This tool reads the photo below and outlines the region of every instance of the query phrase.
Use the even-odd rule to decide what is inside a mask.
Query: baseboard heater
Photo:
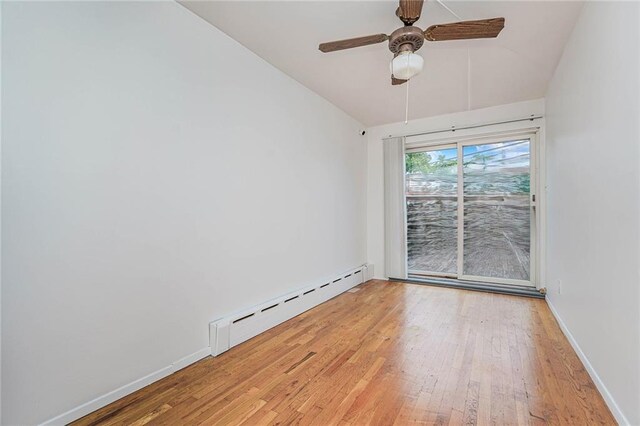
[[[465,281],[454,279],[427,277],[413,275],[409,275],[408,279],[392,279],[399,281],[418,284],[422,284],[478,291],[529,297],[545,299],[545,294],[534,288],[530,288],[518,286],[484,283],[472,281]]]
[[[216,356],[241,343],[318,305],[368,280],[373,278],[373,265],[365,264],[354,269],[322,281],[315,285],[309,286],[210,323],[210,343],[212,356]]]

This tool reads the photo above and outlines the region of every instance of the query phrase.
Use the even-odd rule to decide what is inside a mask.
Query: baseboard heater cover
[[[241,343],[264,332],[368,280],[373,276],[373,265],[366,264],[329,279],[323,280],[314,285],[303,288],[210,323],[210,342],[212,355],[216,356]]]

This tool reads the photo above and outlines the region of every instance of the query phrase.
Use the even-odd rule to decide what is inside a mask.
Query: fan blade
[[[390,37],[385,34],[378,34],[374,35],[355,38],[323,43],[319,44],[319,50],[325,53],[330,52],[364,46],[374,44],[380,43],[386,41]]]
[[[399,85],[403,84],[407,82],[407,80],[399,79],[395,78],[392,74],[391,79],[391,84],[394,85]]]
[[[459,22],[455,23],[434,25],[426,29],[424,32],[426,40],[433,41],[460,40],[466,39],[489,38],[496,38],[504,27],[505,19],[501,17],[489,19]]]
[[[399,6],[396,11],[396,15],[407,25],[411,25],[415,22],[420,18],[424,0],[399,0]]]

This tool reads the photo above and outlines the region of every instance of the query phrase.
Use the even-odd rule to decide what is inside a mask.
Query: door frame
[[[462,159],[464,146],[501,142],[520,139],[530,139],[530,201],[531,223],[530,258],[530,281],[515,280],[459,274],[463,270],[462,266],[464,245],[464,236],[463,232],[464,220],[458,220],[458,257],[457,274],[433,273],[426,271],[410,271],[417,275],[426,275],[436,277],[456,278],[462,281],[479,281],[497,285],[531,287],[540,288],[544,287],[544,269],[546,214],[546,194],[544,158],[544,122],[537,126],[531,126],[531,123],[506,123],[502,125],[492,125],[481,128],[462,130],[445,136],[439,135],[424,135],[420,137],[407,137],[405,141],[405,153],[454,147],[458,147],[458,218],[463,218],[464,204],[459,201],[463,199],[463,175],[463,166]]]

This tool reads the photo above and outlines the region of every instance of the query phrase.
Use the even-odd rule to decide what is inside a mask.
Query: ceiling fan
[[[396,15],[405,25],[393,31],[390,35],[379,34],[324,43],[319,45],[319,50],[325,53],[380,43],[389,40],[388,49],[395,55],[391,63],[391,81],[393,85],[403,84],[422,70],[423,60],[421,56],[414,53],[422,47],[425,40],[430,41],[436,41],[459,40],[497,37],[503,28],[505,20],[503,17],[488,19],[465,21],[453,23],[432,25],[424,31],[413,25],[420,17],[424,0],[399,0],[399,6],[396,11]]]

